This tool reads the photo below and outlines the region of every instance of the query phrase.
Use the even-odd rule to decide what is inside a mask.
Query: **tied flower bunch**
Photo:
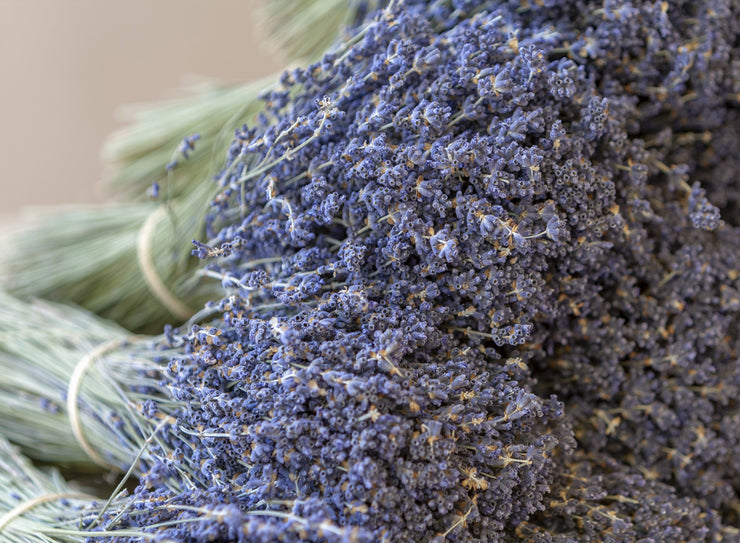
[[[264,111],[237,132],[211,190],[218,193],[203,213],[206,239],[195,242],[195,254],[205,261],[199,276],[213,281],[223,294],[181,329],[171,329],[136,353],[153,364],[150,370],[113,375],[137,410],[120,408],[115,417],[157,430],[137,433],[139,485],[123,506],[113,505],[97,513],[103,539],[150,538],[181,541],[666,541],[738,541],[740,517],[740,361],[740,238],[738,208],[740,73],[740,6],[726,2],[518,2],[404,0],[370,11],[361,1],[355,28],[317,63],[287,71],[264,96]],[[18,360],[26,351],[0,346]]]

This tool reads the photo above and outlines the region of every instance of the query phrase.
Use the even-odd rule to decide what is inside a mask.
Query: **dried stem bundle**
[[[217,295],[215,287],[194,274],[199,261],[191,255],[188,240],[203,238],[203,217],[208,201],[213,196],[213,188],[208,182],[197,185],[185,196],[166,205],[139,203],[65,208],[42,211],[22,222],[3,236],[4,251],[0,258],[0,280],[7,291],[22,298],[41,297],[53,300],[72,302],[137,332],[160,332],[165,322],[183,322],[207,301]]]
[[[117,494],[105,503],[64,480],[57,470],[39,470],[4,438],[0,436],[0,541],[11,543],[79,543],[98,540],[113,541],[129,540],[146,541],[155,540],[157,530],[171,529],[173,525],[192,523],[207,518],[207,514],[166,522],[148,522],[144,530],[135,526],[115,528],[116,522],[111,521],[119,518],[132,509],[143,506],[136,497],[126,498],[124,493]],[[159,539],[164,542],[173,543],[169,538]],[[159,508],[171,508],[171,505],[165,504]],[[145,505],[150,508],[156,508],[150,504]]]
[[[82,542],[95,534],[87,532],[81,527],[97,516],[96,498],[67,483],[56,470],[42,471],[35,468],[28,459],[22,456],[16,448],[11,446],[4,438],[0,438],[0,540],[15,543]],[[117,533],[122,536],[140,535],[129,531]]]
[[[169,404],[164,390],[158,387],[162,363],[171,354],[154,346],[152,338],[131,336],[124,329],[79,309],[39,302],[27,304],[2,293],[0,297],[0,364],[3,369],[0,385],[0,433],[22,448],[30,458],[62,465],[88,466],[93,463],[118,470],[127,470],[148,439],[157,430],[157,421],[145,416],[144,411],[148,400],[155,400],[160,409],[166,410]]]
[[[109,190],[130,200],[146,200],[146,190],[155,183],[163,187],[164,197],[174,198],[187,193],[194,187],[213,176],[223,160],[235,129],[254,118],[263,108],[258,96],[278,78],[270,76],[258,81],[236,86],[209,84],[192,87],[188,96],[161,103],[128,106],[122,110],[122,115],[130,124],[109,136],[103,150],[103,156],[112,171],[108,180]],[[201,138],[187,161],[180,161],[174,170],[167,170],[166,165],[172,163],[174,154],[185,136],[196,132]]]
[[[359,22],[369,12],[379,8],[384,2],[380,0],[326,0],[318,2],[314,0],[272,0],[266,4],[266,21],[271,33],[283,52],[291,58],[315,59],[324,53],[340,35],[342,30]]]

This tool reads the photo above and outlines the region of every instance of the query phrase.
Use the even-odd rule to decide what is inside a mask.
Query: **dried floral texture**
[[[209,489],[188,490],[178,493],[137,491],[125,506],[105,512],[101,520],[101,529],[95,534],[95,541],[118,543],[139,542],[143,540],[164,541],[176,541],[184,543],[199,543],[204,541],[250,543],[271,543],[277,541],[292,543],[311,541],[345,543],[371,540],[366,532],[358,528],[340,527],[330,522],[320,501],[311,497],[304,500],[299,514],[274,508],[266,509],[264,504],[251,499],[248,494],[233,492],[228,486]]]
[[[674,176],[666,186],[672,191],[687,192],[682,182],[691,176],[691,184],[698,180],[709,195],[709,201],[720,209],[724,220],[736,225],[740,222],[737,205],[738,187],[736,180],[740,142],[737,137],[740,96],[740,49],[737,38],[740,28],[740,7],[731,0],[716,2],[636,2],[617,0],[605,2],[553,3],[546,10],[531,9],[532,16],[551,20],[563,34],[562,54],[585,66],[599,81],[599,87],[606,96],[629,95],[639,99],[640,135],[650,147],[660,147],[666,154],[666,164],[685,164],[689,169],[681,176]],[[565,20],[572,20],[575,24],[561,24]]]
[[[737,106],[733,109],[729,108],[722,124],[716,128],[699,132],[678,132],[662,130],[646,141],[664,155],[663,162],[670,164],[686,164],[688,169],[679,173],[677,180],[679,184],[691,182],[691,190],[688,203],[694,210],[694,222],[698,224],[715,224],[721,220],[735,227],[740,226],[740,185],[738,181],[738,171],[740,171],[740,97]]]
[[[575,293],[579,298],[570,313],[563,311],[532,361],[543,372],[542,384],[572,406],[571,413],[580,423],[576,432],[580,443],[589,450],[607,450],[633,465],[650,470],[652,477],[675,485],[681,494],[701,498],[702,502],[723,511],[727,523],[736,524],[740,474],[737,451],[740,432],[737,399],[740,376],[738,357],[740,327],[738,289],[740,243],[736,230],[726,228],[712,234],[695,229],[691,218],[679,213],[675,205],[651,215],[641,224],[631,224],[628,239],[612,248],[606,260],[594,262],[603,270],[598,281],[583,282]],[[651,208],[657,209],[661,201],[651,198]]]
[[[647,473],[625,465],[605,454],[591,455],[579,452],[558,471],[548,508],[517,527],[516,536],[511,541],[532,541],[540,543],[574,543],[595,542],[627,543],[638,541],[677,541],[699,543],[710,541],[734,542],[740,537],[740,530],[731,526],[721,526],[717,513],[703,508],[688,498],[679,496],[672,486],[656,481]]]
[[[520,356],[540,381],[534,390],[544,397],[555,391],[573,412],[585,450],[612,452],[620,462],[646,469],[702,508],[715,507],[729,525],[735,523],[738,492],[737,458],[729,444],[738,442],[737,405],[731,395],[737,384],[737,308],[734,301],[738,233],[708,196],[719,190],[707,173],[727,168],[728,162],[696,160],[709,153],[701,133],[736,120],[737,45],[738,10],[732,4],[679,6],[654,3],[612,5],[552,4],[541,10],[481,2],[425,3],[412,1],[395,3],[322,62],[283,75],[284,89],[271,93],[260,123],[237,132],[210,220],[212,240],[196,246],[198,256],[212,259],[207,272],[254,308],[319,304],[338,289],[362,289],[371,300],[418,315],[435,314],[434,327],[469,348],[484,348],[490,360]],[[670,52],[688,40],[703,52],[690,62]],[[672,162],[691,139],[701,145],[681,162]],[[597,48],[589,48],[592,32],[605,33]],[[682,84],[671,84],[680,65]],[[622,408],[631,420],[620,426]],[[648,21],[661,22],[655,35]]]
[[[646,155],[639,146],[625,146],[631,99],[600,99],[585,72],[570,61],[546,63],[544,53],[534,45],[545,38],[513,40],[498,14],[477,15],[438,35],[420,15],[410,11],[391,26],[385,19],[364,32],[363,41],[337,59],[326,57],[326,65],[286,75],[286,86],[293,80],[312,90],[290,100],[261,134],[250,128],[239,134],[222,181],[226,189],[216,201],[215,223],[225,225],[208,245],[198,245],[199,256],[226,256],[210,268],[229,287],[252,299],[265,290],[285,300],[307,299],[323,288],[367,280],[386,285],[389,297],[427,311],[436,304],[449,309],[450,325],[493,336],[499,346],[521,344],[529,334],[532,314],[549,314],[546,281],[548,258],[583,250],[583,245],[600,243],[611,226],[622,224],[614,186],[624,175],[615,166]],[[546,66],[570,81],[571,98],[550,94]],[[283,260],[254,273],[256,263],[279,256]],[[483,55],[474,42],[490,43],[492,50]],[[491,64],[501,63],[501,74],[495,75]],[[335,72],[350,74],[347,79],[329,76]],[[267,274],[260,286],[257,275]]]
[[[217,327],[194,328],[187,337],[189,355],[170,362],[170,390],[182,407],[177,414],[179,430],[193,440],[141,478],[140,495],[180,499],[161,490],[163,469],[171,470],[183,458],[201,468],[192,479],[208,486],[208,492],[223,492],[209,503],[239,505],[252,515],[281,517],[288,541],[312,540],[405,541],[495,541],[543,505],[552,475],[550,457],[554,447],[568,448],[571,442],[569,426],[562,420],[562,406],[553,399],[543,399],[528,391],[526,370],[514,360],[492,364],[484,351],[462,345],[450,334],[441,334],[434,320],[371,300],[363,289],[355,288],[329,295],[322,303],[291,316],[260,316],[237,301],[229,302],[225,321]],[[335,528],[309,536],[294,531],[322,525]],[[192,541],[204,537],[194,532]]]
[[[136,495],[128,499],[124,492],[106,501],[98,499],[64,480],[58,471],[38,469],[4,439],[0,437],[0,539],[9,542],[38,543],[77,543],[107,540],[119,542],[124,541],[151,541],[156,540],[152,532],[157,528],[171,528],[173,524],[171,520],[163,526],[158,524],[157,509],[172,508],[177,504],[149,501],[143,504]],[[123,515],[134,517],[139,510],[145,510],[151,520],[149,532],[130,527],[111,528],[115,519]],[[206,522],[222,512],[214,510],[208,514],[202,513],[198,522]],[[193,518],[177,520],[177,524],[190,524],[194,523]]]

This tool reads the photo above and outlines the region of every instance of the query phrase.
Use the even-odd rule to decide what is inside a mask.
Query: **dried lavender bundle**
[[[676,10],[653,3],[560,5],[524,10],[519,2],[394,2],[345,52],[286,75],[267,116],[237,135],[223,179],[224,195],[213,202],[221,231],[196,251],[204,257],[227,256],[205,270],[234,295],[221,304],[222,320],[186,331],[184,352],[168,365],[169,392],[180,407],[171,414],[189,438],[185,449],[172,448],[143,474],[137,496],[152,504],[163,495],[162,482],[189,461],[194,481],[208,488],[196,494],[169,489],[167,510],[209,515],[211,524],[157,535],[179,540],[394,541],[736,541],[740,429],[737,409],[740,239],[731,209],[716,207],[706,195],[731,184],[706,172],[728,165],[693,162],[704,142],[700,133],[732,119],[730,94],[740,72],[717,60],[740,52],[732,35],[740,17],[726,2],[686,3]],[[252,533],[245,531],[248,510],[316,525],[321,531]],[[143,508],[125,525],[157,529],[159,510]],[[573,456],[570,420],[582,451]]]
[[[58,464],[83,466],[93,464],[126,471],[166,416],[159,410],[159,419],[145,416],[155,399],[160,410],[167,410],[166,392],[158,386],[162,367],[160,360],[168,358],[171,353],[157,350],[151,337],[131,337],[126,330],[79,309],[39,301],[29,304],[0,293],[0,433],[23,448],[24,453],[35,459]]]
[[[2,294],[0,317],[0,364],[4,368],[0,382],[0,429],[32,456],[42,460],[79,467],[93,462],[122,470],[140,457],[143,461],[132,470],[140,476],[140,485],[133,497],[114,500],[101,509],[100,503],[86,517],[82,527],[60,529],[52,522],[41,533],[77,541],[77,537],[109,538],[113,541],[151,539],[200,542],[211,534],[222,535],[225,540],[265,541],[279,533],[293,541],[314,540],[348,541],[361,533],[360,529],[341,527],[312,511],[309,504],[301,504],[302,514],[285,505],[250,498],[247,488],[212,479],[210,464],[218,461],[208,448],[213,441],[230,437],[202,428],[178,431],[183,421],[172,419],[165,411],[179,407],[185,409],[183,402],[167,401],[162,385],[162,366],[148,360],[154,356],[169,359],[174,353],[152,350],[152,341],[137,346],[137,338],[128,338],[126,332],[81,310],[39,302],[31,307]],[[58,497],[26,485],[33,497],[15,493],[9,498],[8,517],[14,519],[35,505]],[[0,460],[0,486],[3,482],[3,464]],[[196,451],[206,452],[206,457],[197,458]],[[93,521],[95,532],[86,531]]]
[[[194,187],[180,199],[161,205],[149,203],[70,207],[54,211],[42,210],[3,235],[4,252],[0,259],[0,284],[8,291],[21,298],[37,297],[70,302],[117,322],[131,331],[159,333],[166,322],[183,322],[217,294],[218,290],[194,274],[199,262],[191,256],[187,240],[202,238],[204,227],[204,205],[214,193],[210,184],[205,182]]]
[[[445,348],[485,352],[489,371],[502,370],[496,360],[517,354],[537,382],[534,393],[566,399],[582,447],[593,454],[614,453],[618,461],[661,482],[666,503],[672,493],[701,511],[671,531],[661,527],[676,522],[657,507],[653,533],[660,541],[697,541],[717,529],[707,518],[737,525],[739,429],[735,393],[738,380],[738,218],[707,199],[717,180],[697,167],[694,147],[709,147],[701,132],[733,121],[731,91],[740,79],[740,52],[733,37],[740,13],[715,2],[665,12],[665,4],[638,3],[619,12],[595,2],[583,11],[567,4],[529,10],[514,3],[406,1],[384,12],[347,53],[326,56],[322,63],[288,73],[261,123],[239,133],[223,176],[224,195],[213,203],[222,231],[196,250],[204,258],[229,255],[206,270],[245,302],[245,310],[228,310],[221,328],[193,331],[191,356],[178,365],[182,392],[213,408],[191,413],[194,423],[216,427],[247,426],[242,439],[211,445],[230,456],[251,449],[253,461],[278,478],[261,492],[321,496],[331,517],[378,530],[396,530],[393,541],[417,541],[440,535],[473,541],[499,541],[529,512],[551,503],[534,491],[508,497],[514,512],[497,505],[505,478],[498,472],[481,484],[475,477],[485,468],[550,457],[547,450],[534,444],[527,458],[505,456],[506,444],[486,449],[479,435],[468,444],[473,465],[450,456],[443,463],[476,476],[461,481],[441,466],[421,490],[403,480],[404,454],[428,454],[413,439],[428,433],[436,445],[466,435],[468,401],[496,397],[496,390],[473,391],[469,359],[464,376],[445,369],[446,384],[435,383],[428,374],[431,360],[415,361],[429,346],[450,362]],[[487,432],[509,409],[533,415],[535,400],[483,406],[475,429]],[[593,541],[633,541],[630,535],[602,522],[582,533]],[[265,317],[252,309],[271,296],[291,310]],[[650,496],[634,497],[643,481],[631,477],[625,498],[650,508]],[[681,53],[686,39],[704,51],[700,57],[665,56],[665,50]],[[280,255],[283,262],[253,271],[253,262]],[[454,503],[420,506],[431,503],[425,491],[446,496]],[[238,468],[227,458],[212,470],[222,475]],[[354,489],[348,506],[344,477],[367,487]],[[404,426],[432,422],[403,440]],[[545,474],[514,479],[549,484]],[[559,533],[557,514],[548,520],[548,531]],[[689,157],[684,163],[671,158],[681,150]],[[271,424],[292,429],[285,438]],[[596,31],[601,48],[594,48],[591,33]],[[659,35],[648,23],[660,20]],[[715,17],[721,7],[729,18]]]

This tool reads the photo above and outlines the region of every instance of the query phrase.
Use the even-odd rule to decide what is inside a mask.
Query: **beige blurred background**
[[[0,217],[7,219],[26,205],[100,201],[102,196],[98,186],[103,172],[100,151],[106,135],[121,125],[119,107],[126,104],[155,101],[178,95],[176,89],[195,76],[239,83],[277,71],[284,63],[275,48],[267,43],[265,30],[260,26],[257,8],[268,0],[0,0],[0,203]]]

